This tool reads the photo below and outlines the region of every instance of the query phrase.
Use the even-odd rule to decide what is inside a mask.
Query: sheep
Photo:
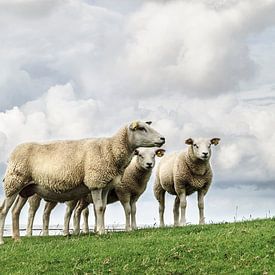
[[[174,203],[174,226],[182,226],[186,224],[185,212],[187,203],[185,197],[197,191],[198,197],[199,219],[199,224],[205,224],[204,211],[204,198],[211,184],[212,178],[212,170],[209,161],[211,154],[211,144],[218,145],[220,140],[219,138],[205,139],[194,139],[190,138],[185,141],[185,143],[190,146],[186,152],[176,152],[167,156],[167,155],[162,159],[157,169],[155,182],[154,185],[154,194],[159,203],[159,210],[160,226],[164,227],[164,222],[165,192],[169,193],[176,196]],[[179,206],[181,209],[180,223],[179,221]]]
[[[126,223],[125,228],[126,232],[137,228],[136,221],[136,203],[138,199],[144,192],[146,188],[154,167],[155,165],[155,156],[162,157],[164,154],[165,150],[163,149],[140,148],[135,151],[136,158],[135,156],[129,165],[126,169],[120,182],[115,185],[113,190],[109,193],[108,198],[108,203],[112,203],[119,200],[124,208]],[[77,234],[79,233],[80,214],[83,209],[85,209],[84,224],[85,229],[84,232],[87,233],[87,207],[89,203],[92,203],[92,199],[89,194],[87,197],[81,200],[75,210],[74,221],[74,233]]]
[[[162,157],[165,151],[164,149],[139,148],[134,151],[136,156],[134,157],[127,168],[126,168],[121,181],[116,184],[113,190],[109,192],[107,200],[108,205],[119,200],[124,207],[126,219],[126,230],[137,229],[135,216],[136,202],[145,190],[155,164],[155,156]],[[91,194],[88,194],[87,196],[78,201],[76,200],[66,202],[67,206],[64,221],[64,234],[65,236],[69,234],[69,221],[73,210],[75,209],[74,220],[74,233],[79,235],[80,228],[79,230],[80,216],[81,212],[83,213],[84,221],[84,233],[88,233],[88,205],[93,202]],[[38,200],[42,200],[37,194],[28,199],[30,205],[27,231],[27,235],[30,236],[32,228],[33,218],[39,206]],[[57,205],[53,202],[46,202],[43,218],[43,235],[48,235],[48,230],[50,211]],[[130,226],[130,213],[132,218],[132,226]]]
[[[125,169],[128,165],[136,148],[141,147],[152,147],[156,146],[161,147],[165,142],[165,138],[162,136],[150,126],[151,122],[135,121],[119,130],[114,136],[107,138],[96,138],[68,141],[56,141],[49,143],[25,143],[17,146],[11,154],[5,175],[3,184],[6,197],[0,208],[0,244],[3,244],[3,235],[5,219],[10,208],[18,196],[17,202],[12,210],[13,214],[12,222],[13,226],[13,238],[18,241],[19,237],[19,218],[20,212],[28,197],[36,193],[48,201],[63,202],[80,198],[90,193],[92,194],[95,210],[97,217],[97,230],[99,234],[105,234],[104,221],[104,214],[106,206],[108,193],[113,184],[120,180]]]

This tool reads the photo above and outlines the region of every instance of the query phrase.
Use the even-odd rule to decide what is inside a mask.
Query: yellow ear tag
[[[158,157],[162,157],[163,156],[163,152],[159,150],[158,152],[157,150],[157,155]]]

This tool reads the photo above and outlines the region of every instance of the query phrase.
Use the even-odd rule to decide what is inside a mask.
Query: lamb
[[[134,157],[128,167],[126,168],[121,181],[115,185],[113,190],[109,193],[108,198],[108,203],[112,203],[119,200],[124,208],[126,223],[125,230],[129,231],[137,228],[136,221],[136,203],[139,198],[144,192],[146,188],[154,167],[155,165],[155,156],[162,157],[164,154],[165,150],[163,149],[139,148],[135,152],[136,157]],[[92,203],[92,199],[89,194],[85,199],[83,199],[79,202],[78,206],[75,210],[74,221],[74,233],[79,235],[80,227],[80,214],[83,209],[85,209],[84,220],[84,231],[86,234],[88,228],[87,221],[87,207],[89,203]]]
[[[134,157],[128,167],[126,168],[121,181],[109,192],[107,200],[108,205],[119,200],[124,207],[126,219],[126,230],[137,229],[135,216],[136,210],[136,202],[145,190],[155,164],[155,156],[162,157],[165,151],[164,149],[138,148],[135,152],[136,157]],[[74,209],[75,209],[74,220],[74,233],[79,235],[80,227],[80,214],[83,213],[84,221],[84,233],[88,233],[88,214],[89,214],[87,206],[93,202],[91,194],[89,194],[78,201],[76,200],[66,202],[67,206],[64,222],[64,235],[69,235],[69,220]],[[33,217],[38,209],[41,198],[36,194],[29,198],[30,207],[29,210],[29,216],[27,230],[27,235],[31,236]],[[55,207],[56,203],[54,202],[46,202],[43,218],[43,235],[48,235],[48,230],[50,211]],[[130,225],[130,214],[132,219],[132,225]]]
[[[4,180],[5,199],[0,208],[0,244],[3,244],[3,235],[5,219],[8,212],[18,195],[17,203],[13,209],[13,239],[19,240],[19,218],[20,212],[28,197],[36,193],[41,197],[50,201],[61,202],[78,199],[90,193],[92,194],[97,220],[97,230],[99,234],[105,234],[104,221],[104,214],[106,206],[108,193],[113,184],[120,180],[125,169],[128,165],[136,148],[141,147],[147,147],[162,146],[165,142],[165,138],[162,136],[150,126],[150,122],[135,121],[119,130],[114,136],[107,138],[96,138],[68,141],[57,141],[49,143],[27,143],[17,146],[10,157]]]
[[[211,154],[211,144],[218,145],[220,140],[219,138],[205,139],[196,139],[188,138],[185,142],[189,147],[187,152],[176,152],[163,158],[160,163],[157,170],[155,183],[154,186],[154,194],[159,203],[159,210],[160,226],[163,227],[164,225],[165,192],[169,193],[176,196],[174,203],[174,226],[182,226],[186,224],[185,212],[187,203],[186,200],[186,196],[190,195],[196,191],[198,192],[199,224],[205,224],[204,211],[204,198],[211,184],[212,178],[212,170],[209,161]],[[179,222],[179,206],[181,209],[181,216]]]

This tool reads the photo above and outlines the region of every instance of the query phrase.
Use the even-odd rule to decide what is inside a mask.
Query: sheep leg
[[[3,237],[4,231],[4,227],[6,216],[10,208],[14,202],[17,196],[17,194],[15,194],[9,197],[5,198],[0,208],[0,245],[3,244],[4,244]]]
[[[85,234],[89,233],[88,216],[89,218],[89,208],[87,207],[82,211],[83,221],[83,233]]]
[[[165,201],[165,192],[166,192],[162,187],[160,181],[160,179],[158,173],[157,173],[154,186],[154,194],[159,203],[159,213],[160,227],[164,227],[164,219]]]
[[[81,213],[83,214],[85,226],[88,228],[88,220],[87,221],[85,219],[84,212],[87,207],[89,203],[88,203],[84,201],[80,200],[77,205],[74,212],[74,216],[73,220],[74,226],[74,234],[79,234],[80,232],[80,221]],[[84,232],[88,233],[87,231]],[[87,218],[88,219],[88,216]]]
[[[186,197],[186,192],[185,190],[181,190],[181,193],[179,195],[180,204],[181,212],[180,222],[180,226],[182,226],[186,225],[186,208],[187,204]]]
[[[205,224],[204,209],[204,197],[205,195],[203,191],[201,190],[199,190],[198,193],[198,200],[199,216],[199,224]]]
[[[178,196],[176,196],[174,203],[173,211],[174,215],[174,226],[179,226],[179,211],[180,201]]]
[[[164,227],[165,226],[164,219],[165,202],[165,192],[163,189],[161,193],[160,191],[158,198],[159,204],[159,215],[160,223],[160,227]]]
[[[57,204],[57,202],[46,202],[44,209],[43,218],[43,228],[42,235],[44,236],[48,236],[49,234],[49,226],[50,216],[51,212],[53,209]]]
[[[103,209],[103,213],[102,217],[103,225],[104,233],[105,231],[105,222],[104,217],[106,209],[107,204],[107,200],[110,189],[109,187],[105,187],[107,188],[103,189],[102,193]]]
[[[81,212],[79,202],[78,203],[74,211],[73,220],[73,234],[78,235],[80,234],[80,218]]]
[[[91,191],[93,201],[95,210],[96,222],[96,232],[101,235],[101,234],[105,234],[104,218],[105,208],[106,210],[107,198],[109,189],[105,188],[106,189],[96,189]]]
[[[40,205],[41,199],[42,198],[37,195],[36,194],[29,198],[28,199],[29,204],[28,219],[26,232],[26,236],[32,236],[32,232],[34,219],[36,213]]]
[[[23,198],[22,196],[18,195],[17,199],[13,207],[12,212],[12,237],[15,241],[19,241],[20,240],[19,225],[19,217],[22,209],[26,202],[27,202],[28,198]]]
[[[95,206],[93,207],[94,211],[94,215],[95,219],[94,226],[94,231],[96,234],[97,230],[97,217],[96,213]]]
[[[126,222],[125,230],[128,231],[132,230],[131,229],[130,222],[130,218],[131,210],[130,201],[128,200],[126,201],[121,202],[123,206],[125,214]]]
[[[64,225],[63,234],[64,236],[68,236],[69,234],[69,226],[70,220],[72,213],[75,208],[78,201],[79,200],[74,200],[67,202],[66,213],[65,211],[64,221]]]
[[[131,228],[133,229],[137,229],[136,218],[136,200],[133,200],[131,203]]]

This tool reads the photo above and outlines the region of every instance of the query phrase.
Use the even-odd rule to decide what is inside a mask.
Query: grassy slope
[[[129,273],[134,274],[230,274],[275,274],[275,219],[269,219],[238,223],[200,226],[189,226],[182,228],[148,229],[127,233],[110,233],[104,236],[81,236],[66,238],[61,236],[22,238],[22,242],[14,243],[10,238],[6,238],[6,244],[0,247],[0,274],[39,274],[44,272],[48,274],[104,274],[108,273],[119,274]]]

